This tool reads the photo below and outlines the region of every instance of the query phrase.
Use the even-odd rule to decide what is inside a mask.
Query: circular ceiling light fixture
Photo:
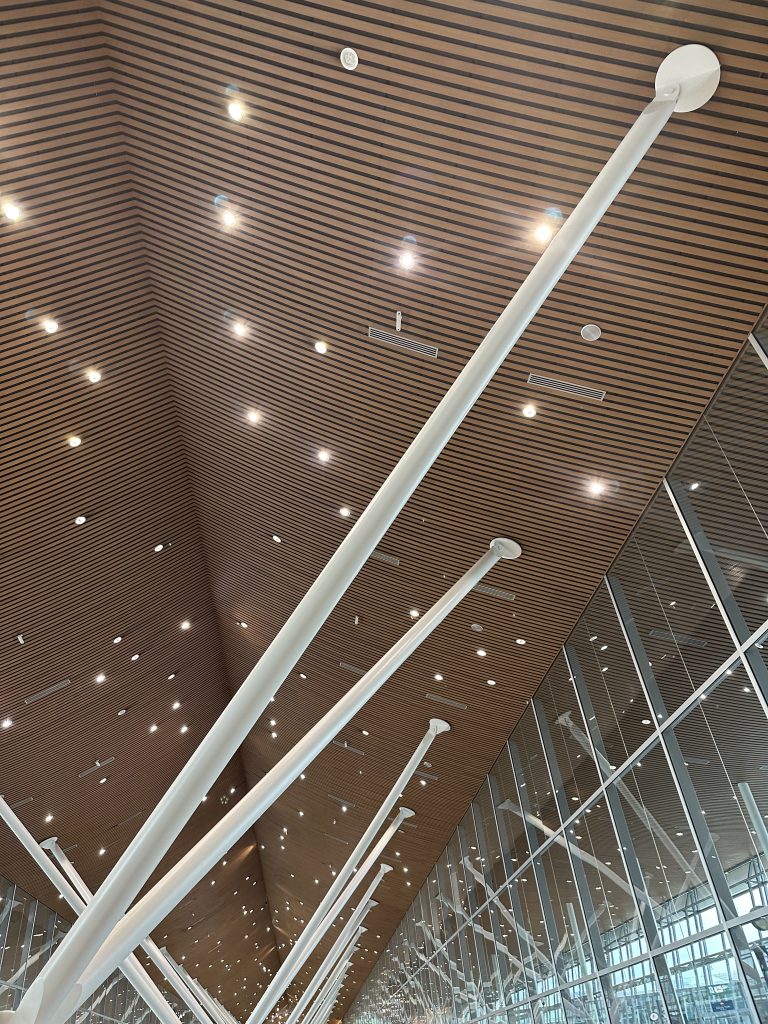
[[[535,405],[531,403],[529,403],[523,406],[521,411],[523,416],[530,419],[534,418],[537,414],[537,409]]]
[[[234,99],[228,104],[227,111],[230,118],[237,122],[241,122],[244,120],[246,113],[245,105],[238,99]]]
[[[405,249],[400,254],[398,258],[398,263],[401,269],[408,271],[415,267],[416,259],[413,251],[409,249]]]
[[[87,516],[83,515],[76,516],[74,521],[76,525],[84,525],[87,521]]]
[[[340,53],[339,59],[342,66],[345,70],[354,71],[358,67],[359,59],[357,52],[352,47],[344,47]]]
[[[77,435],[71,435],[67,440],[69,447],[76,448],[80,446],[83,440]]]
[[[21,220],[22,216],[21,208],[11,200],[5,200],[0,209],[4,217],[11,223],[16,223]]]
[[[91,383],[99,383],[102,379],[102,373],[97,369],[92,367],[87,369],[85,373],[86,379]]]
[[[580,332],[582,338],[587,341],[593,342],[598,340],[601,336],[602,331],[598,325],[589,323],[583,326]]]
[[[314,344],[314,350],[320,354],[326,354],[328,350],[328,346],[326,342],[322,340],[317,340]]]
[[[41,326],[46,333],[53,334],[57,332],[59,328],[58,322],[52,318],[46,318],[41,321]]]

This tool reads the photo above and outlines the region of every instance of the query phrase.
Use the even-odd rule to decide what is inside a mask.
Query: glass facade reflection
[[[70,924],[50,909],[12,883],[0,877],[0,1010],[16,1010],[24,994],[69,929]],[[115,972],[70,1019],[69,1024],[159,1024],[157,1016],[151,1012],[135,990],[120,972]],[[182,1024],[197,1024],[193,1014],[179,1004],[175,997],[164,991],[167,1000],[174,1009]]]
[[[758,329],[597,591],[525,712],[485,783],[348,1013],[347,1024],[389,1024],[484,1021],[490,1024],[768,1024],[768,420],[768,349]]]

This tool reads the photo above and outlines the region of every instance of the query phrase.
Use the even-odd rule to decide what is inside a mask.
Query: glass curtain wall
[[[569,637],[440,859],[346,1017],[348,1024],[389,1024],[487,1021],[491,1024],[768,1024],[768,460],[768,348],[765,334],[757,330]]]
[[[0,1010],[16,1010],[24,993],[55,950],[70,927],[69,923],[20,888],[0,877]],[[151,1012],[135,990],[120,972],[115,972],[71,1018],[69,1024],[158,1024],[158,1017]],[[167,1000],[173,1007],[182,1024],[197,1024],[194,1015],[164,990]]]

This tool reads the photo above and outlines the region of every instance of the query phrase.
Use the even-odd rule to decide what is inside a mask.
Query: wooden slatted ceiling
[[[531,266],[539,252],[531,233],[547,207],[568,213],[647,99],[660,57],[681,42],[702,42],[715,48],[725,67],[718,95],[703,111],[675,118],[382,544],[401,564],[368,563],[240,752],[245,778],[252,785],[356,679],[340,663],[368,668],[409,625],[408,609],[428,607],[499,533],[523,543],[524,559],[495,569],[488,582],[516,593],[513,603],[473,593],[342,734],[363,756],[332,745],[263,820],[212,888],[207,878],[167,923],[168,945],[241,1017],[283,948],[299,930],[435,714],[449,717],[454,729],[429,751],[432,780],[403,794],[419,814],[397,839],[398,870],[385,880],[350,995],[385,944],[573,622],[756,319],[765,294],[765,10],[730,1],[711,11],[691,4],[453,3],[103,3],[93,8],[70,2],[5,7],[6,88],[0,113],[5,163],[0,191],[21,201],[29,216],[3,231],[9,286],[2,301],[9,475],[2,537],[11,581],[2,696],[15,727],[3,735],[6,792],[36,798],[22,813],[39,835],[41,801],[66,808],[66,843],[78,842],[87,879],[96,885],[133,833],[126,825],[104,858],[97,855],[105,829],[154,804],[224,701],[258,658]],[[426,362],[366,339],[369,324],[391,329],[398,308],[408,335],[440,346],[439,359]],[[84,763],[109,748],[119,765],[103,801],[75,778],[72,736]],[[530,370],[608,390],[600,405],[535,389],[526,383]],[[244,781],[235,762],[167,862],[227,808],[219,800]],[[19,709],[22,696],[66,675],[74,684],[29,714]],[[44,891],[7,842],[2,862],[20,883]],[[224,193],[238,210],[237,230],[222,232],[212,199]],[[417,268],[404,275],[395,263],[405,234],[417,237]],[[228,86],[236,85],[249,115],[239,126],[225,116]],[[32,308],[61,320],[61,333],[46,337],[24,314]],[[598,502],[584,494],[591,476],[617,482],[618,490]],[[350,75],[337,62],[343,44],[358,48],[361,67]],[[178,695],[192,731],[186,740],[168,706]],[[578,330],[587,321],[602,326],[600,342],[584,344]],[[84,383],[81,368],[95,363],[105,374],[99,386]],[[249,884],[253,912],[244,931],[241,893]],[[246,340],[232,337],[233,316],[251,324]],[[540,409],[535,421],[522,420],[518,410],[531,399]],[[427,692],[467,705],[466,711],[429,702]],[[84,534],[70,524],[81,509],[90,515]],[[70,431],[83,434],[81,449],[65,447]],[[249,407],[263,413],[257,427],[244,418]]]

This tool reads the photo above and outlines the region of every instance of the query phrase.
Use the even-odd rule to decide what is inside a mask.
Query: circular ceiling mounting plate
[[[340,54],[340,61],[343,67],[347,70],[354,70],[358,67],[359,60],[357,52],[352,47],[345,47]]]
[[[699,44],[689,44],[673,50],[662,62],[657,72],[655,83],[657,95],[663,95],[665,89],[680,84],[680,93],[675,106],[675,111],[682,112],[693,111],[704,105],[712,96],[716,90],[720,79],[720,63],[714,52],[707,47]]]

